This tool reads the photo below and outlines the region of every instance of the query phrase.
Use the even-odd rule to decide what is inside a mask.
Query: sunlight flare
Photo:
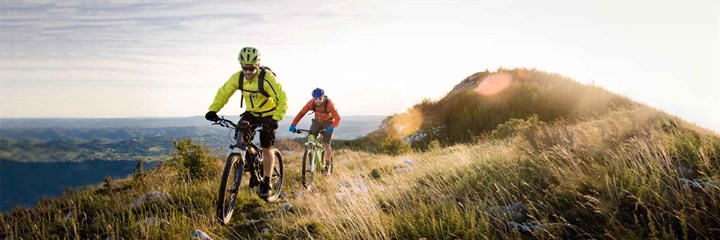
[[[392,121],[391,124],[394,130],[402,136],[408,136],[413,134],[419,130],[423,123],[423,116],[421,111],[415,108],[411,108],[407,112],[395,116]]]
[[[495,73],[497,74],[492,74],[478,80],[477,87],[473,90],[481,95],[486,97],[493,96],[507,88],[512,82],[512,76],[508,73]]]

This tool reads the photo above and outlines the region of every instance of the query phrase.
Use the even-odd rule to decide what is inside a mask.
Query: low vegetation
[[[604,106],[580,114],[577,110],[539,111],[506,115],[478,128],[468,127],[472,137],[460,137],[452,129],[422,138],[423,144],[407,141],[410,137],[399,131],[375,132],[361,140],[336,144],[345,148],[335,151],[335,173],[330,176],[317,176],[313,190],[305,190],[300,183],[300,144],[290,141],[281,144],[285,155],[286,187],[278,203],[265,203],[246,187],[242,189],[230,226],[220,226],[214,218],[214,204],[223,157],[208,151],[188,140],[175,143],[177,154],[151,170],[136,171],[136,178],[110,180],[102,185],[67,191],[62,197],[43,200],[31,208],[16,208],[0,217],[1,238],[20,239],[69,238],[135,239],[188,238],[193,231],[201,230],[214,239],[308,239],[568,239],[698,239],[715,238],[720,235],[720,139],[717,135],[656,110],[624,100],[611,100]],[[160,196],[133,207],[134,201],[154,191]],[[423,114],[438,111],[440,103],[426,103]],[[573,101],[555,100],[573,105]],[[548,89],[538,84],[537,89]]]

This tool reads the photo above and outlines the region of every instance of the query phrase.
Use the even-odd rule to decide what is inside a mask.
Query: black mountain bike
[[[213,124],[232,129],[229,134],[229,138],[231,142],[230,149],[220,181],[220,185],[216,205],[217,218],[221,224],[225,224],[229,222],[233,213],[243,174],[245,172],[249,173],[249,184],[250,189],[257,187],[256,191],[259,195],[259,186],[264,177],[262,151],[252,141],[255,132],[259,131],[263,131],[264,124],[250,124],[246,120],[236,124],[229,120],[222,118]],[[270,179],[270,183],[273,193],[264,201],[273,202],[278,199],[282,186],[284,174],[283,169],[283,159],[281,153],[276,149],[271,149],[275,157],[275,162]],[[243,134],[251,134],[247,142],[243,142]]]
[[[294,132],[300,134],[307,133],[307,141],[305,145],[302,162],[302,180],[303,186],[307,189],[311,188],[314,178],[315,170],[317,169],[326,174],[331,174],[333,170],[333,164],[332,157],[328,160],[324,159],[325,151],[321,143],[322,137],[325,130],[321,130],[318,138],[311,135],[309,130],[303,129],[299,129]]]

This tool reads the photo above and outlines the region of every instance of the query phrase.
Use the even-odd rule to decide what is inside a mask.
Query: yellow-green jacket
[[[281,86],[276,80],[275,74],[271,70],[266,68],[266,72],[263,87],[270,97],[266,97],[259,92],[258,83],[258,79],[261,71],[259,68],[257,74],[250,80],[245,79],[241,71],[237,72],[230,77],[227,81],[218,91],[208,110],[217,112],[227,103],[229,99],[236,91],[240,90],[239,85],[241,81],[243,84],[243,91],[242,92],[247,111],[258,117],[273,116],[274,120],[281,121],[287,110],[287,100],[286,95]]]

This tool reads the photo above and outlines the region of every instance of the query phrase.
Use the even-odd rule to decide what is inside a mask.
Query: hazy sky
[[[384,115],[401,112],[424,98],[438,99],[465,77],[475,72],[502,67],[525,67],[560,73],[584,83],[590,82],[720,132],[720,1],[441,1],[114,1],[24,1],[2,0],[0,4],[0,117],[115,117],[204,115],[218,88],[238,69],[237,52],[244,46],[256,46],[261,52],[264,64],[274,69],[289,98],[289,115],[294,115],[309,98],[312,88],[323,87],[344,115]],[[239,114],[239,91],[220,114]]]

